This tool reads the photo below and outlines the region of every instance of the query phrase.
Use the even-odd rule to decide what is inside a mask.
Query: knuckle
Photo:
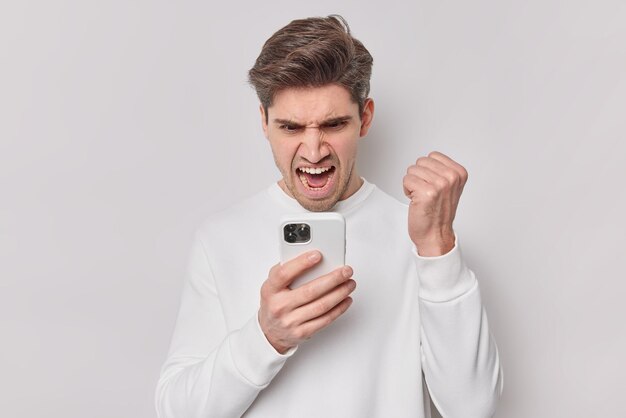
[[[451,169],[447,168],[438,168],[437,172],[439,176],[438,180],[438,184],[444,185],[446,188],[450,185],[455,183],[458,179],[458,173]]]
[[[461,167],[461,178],[464,184],[468,179],[469,177],[469,174],[467,170],[463,167]]]
[[[415,186],[415,176],[411,175],[412,174],[407,174],[403,179],[403,186],[407,188],[408,189],[413,189]]]
[[[333,315],[328,315],[321,318],[321,320],[322,326],[325,327],[329,326],[334,320],[335,318],[334,319]]]
[[[269,277],[275,276],[276,275],[278,270],[280,270],[282,266],[281,265],[280,263],[274,265],[270,268]]]
[[[298,257],[299,267],[305,267],[314,265],[320,260],[321,256],[319,252],[320,251],[314,250],[316,251],[306,252],[302,254]]]
[[[271,317],[278,317],[279,315],[279,311],[276,306],[270,305],[267,309],[268,312]]]
[[[297,328],[292,331],[292,337],[297,340],[303,340],[307,339],[308,335],[305,330],[301,328]]]
[[[446,169],[443,174],[444,177],[451,185],[459,180],[460,176],[455,170],[451,169]]]
[[[433,187],[426,187],[424,190],[424,195],[429,199],[434,199],[438,194],[437,190]]]
[[[294,321],[291,319],[286,317],[282,317],[279,322],[280,326],[284,329],[291,329],[294,325]]]
[[[284,307],[279,304],[275,303],[268,306],[268,311],[272,317],[282,317],[285,311]]]
[[[272,267],[269,272],[268,279],[270,281],[276,281],[281,279],[282,272],[283,270],[282,265],[278,264]]]
[[[274,278],[281,282],[282,282],[288,279],[286,270],[281,266],[278,266],[274,272]]]
[[[449,181],[449,179],[445,177],[438,177],[434,182],[435,185],[437,189],[442,190],[448,188],[450,184]]]
[[[326,302],[322,301],[317,301],[314,306],[314,314],[316,317],[322,315],[328,311],[328,307]]]
[[[271,299],[274,295],[274,293],[268,279],[262,285],[259,291],[261,301],[263,301],[266,303],[271,300]]]
[[[306,285],[302,287],[302,293],[303,297],[307,300],[310,300],[315,299],[316,295],[316,290],[315,283],[311,282]]]

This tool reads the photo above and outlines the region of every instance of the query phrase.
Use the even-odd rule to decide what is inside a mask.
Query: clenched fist
[[[438,256],[449,252],[454,246],[454,232],[452,226],[459,200],[468,177],[466,169],[442,153],[432,152],[426,157],[420,157],[415,164],[409,167],[403,181],[404,194],[411,199],[408,217],[408,227],[409,235],[421,256]]]

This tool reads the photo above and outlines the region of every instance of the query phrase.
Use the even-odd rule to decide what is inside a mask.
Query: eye
[[[334,121],[324,124],[324,128],[326,129],[333,130],[339,130],[346,126],[348,121],[344,121],[340,120],[338,121]]]
[[[283,124],[279,126],[279,129],[285,132],[290,133],[294,133],[300,130],[301,129],[298,125],[290,124]]]

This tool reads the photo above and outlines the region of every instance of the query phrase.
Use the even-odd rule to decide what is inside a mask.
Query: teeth
[[[300,167],[299,170],[306,173],[313,174],[320,174],[327,171],[331,169],[331,167],[318,168],[304,167]]]
[[[315,190],[313,191],[321,190],[328,185],[328,184],[333,176],[333,174],[329,174],[329,176],[325,185],[319,188],[315,188],[310,186],[308,183],[306,176],[305,177],[303,173],[298,176],[304,187],[310,190]],[[315,169],[303,168],[300,169],[301,173],[306,172],[310,172],[304,170],[313,170],[323,172],[327,171],[331,168],[330,167],[322,169],[322,168]],[[320,173],[315,173],[318,174]]]

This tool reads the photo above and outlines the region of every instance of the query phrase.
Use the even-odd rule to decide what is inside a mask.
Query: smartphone
[[[322,260],[312,268],[306,271],[290,285],[292,289],[296,288],[339,267],[345,265],[345,251],[346,247],[345,230],[345,219],[341,214],[333,212],[313,212],[284,217],[280,223],[280,252],[281,264],[286,262],[303,253],[316,249],[322,253]]]

